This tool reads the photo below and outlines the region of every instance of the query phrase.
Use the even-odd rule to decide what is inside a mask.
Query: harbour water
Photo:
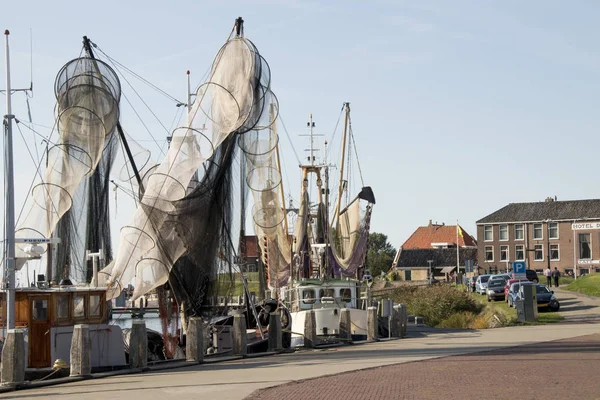
[[[113,314],[113,318],[111,319],[110,324],[117,325],[123,329],[127,328],[131,328],[133,319],[129,313],[124,313],[122,314]],[[146,328],[153,330],[160,333],[162,331],[160,318],[158,317],[158,313],[150,312],[144,315],[144,319],[146,324]]]

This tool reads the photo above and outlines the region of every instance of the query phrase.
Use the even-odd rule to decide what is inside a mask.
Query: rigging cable
[[[145,83],[166,97],[178,104],[184,105],[185,103],[172,96],[165,91],[161,89],[122,64],[116,60],[107,55],[102,49],[97,46],[94,42],[90,41],[93,47],[96,49],[115,65],[117,65],[124,69],[135,77],[141,81]]]
[[[280,111],[278,116],[281,121],[282,125],[283,128],[289,141],[295,156],[298,162],[299,166],[303,165],[302,164],[291,139],[287,129],[281,115],[281,113]]]
[[[40,171],[41,165],[44,160],[40,159],[39,160],[36,167],[36,173],[33,178],[27,193],[31,193],[36,181],[36,175],[39,175],[41,179],[41,184],[45,183]],[[25,209],[26,201],[24,201],[18,216],[14,224],[18,224]],[[42,137],[48,143],[52,143],[42,135],[25,124],[24,126],[32,130],[36,134]],[[20,129],[19,124],[20,121],[16,118],[14,119],[17,121],[16,125],[21,133],[21,135],[27,147],[27,143],[24,138]],[[58,213],[58,209],[57,211],[56,206],[52,201],[53,210]],[[53,129],[49,137],[51,137],[54,131],[54,127]],[[34,163],[35,166],[35,160]]]
[[[154,142],[161,150],[161,154],[164,156],[165,154],[162,149],[155,137],[152,134],[150,130],[143,120],[138,112],[129,99],[126,94],[122,92],[122,95],[130,106]],[[121,75],[125,80],[133,91],[146,107],[159,123],[163,127],[169,136],[170,133],[158,117],[129,82],[121,72]]]
[[[358,168],[362,187],[364,187],[364,181],[359,159],[358,155],[357,148],[352,130],[351,128],[350,131],[350,136],[355,153],[356,161]]]

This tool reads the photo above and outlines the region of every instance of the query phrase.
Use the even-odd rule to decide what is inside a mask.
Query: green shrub
[[[404,287],[399,289],[394,292],[392,297],[396,303],[407,303],[407,310],[411,315],[420,316],[424,318],[425,323],[431,326],[437,326],[443,321],[449,319],[452,315],[454,319],[445,323],[457,323],[458,319],[463,318],[452,314],[469,312],[473,314],[477,314],[483,309],[483,305],[477,302],[467,293],[446,285],[438,285],[436,286],[410,287]]]

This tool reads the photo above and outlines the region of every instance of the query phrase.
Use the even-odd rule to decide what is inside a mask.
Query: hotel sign
[[[600,222],[588,222],[584,223],[573,223],[572,226],[572,230],[600,230]]]

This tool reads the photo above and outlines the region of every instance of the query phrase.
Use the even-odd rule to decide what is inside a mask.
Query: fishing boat
[[[5,219],[7,239],[4,280],[6,285],[1,295],[0,336],[5,337],[8,329],[22,329],[24,333],[27,368],[48,368],[58,359],[68,362],[74,324],[88,324],[92,341],[92,368],[124,366],[126,362],[121,330],[118,326],[109,326],[105,287],[98,287],[98,260],[110,255],[110,244],[104,240],[110,235],[105,221],[92,221],[93,216],[79,212],[89,207],[100,213],[108,207],[108,199],[97,192],[104,182],[93,185],[107,176],[110,164],[110,149],[114,149],[119,115],[120,83],[111,67],[88,56],[71,60],[59,71],[55,84],[57,138],[47,138],[48,148],[43,161],[46,167],[31,191],[23,219],[15,223],[12,174],[12,155],[8,157],[7,180],[9,186]],[[23,268],[27,263],[44,258],[50,272],[54,263],[62,262],[61,272],[56,281],[41,272],[31,285],[15,286],[15,271],[26,276],[21,282],[29,281],[29,273]],[[5,125],[9,138],[12,133],[11,93],[8,36],[6,31],[7,65],[7,120]],[[70,269],[69,264],[82,259],[79,270]],[[94,260],[89,270],[90,280],[86,280],[87,260]],[[96,253],[86,252],[81,243],[89,249],[96,245]],[[9,139],[6,152],[12,153],[12,144]],[[74,285],[71,280],[75,276],[81,284]],[[54,245],[57,251],[51,256]]]
[[[302,164],[302,190],[298,216],[294,233],[292,273],[283,293],[284,301],[291,312],[292,326],[291,346],[300,346],[304,344],[303,332],[307,311],[314,310],[317,334],[323,342],[336,341],[340,333],[339,314],[340,309],[349,309],[352,323],[351,332],[353,341],[367,339],[367,309],[369,305],[368,287],[365,283],[370,274],[365,269],[366,256],[371,214],[375,199],[371,188],[364,185],[361,174],[361,189],[356,197],[349,199],[349,180],[346,161],[355,142],[352,132],[349,103],[345,103],[343,109],[345,113],[344,131],[342,139],[337,196],[331,218],[329,214],[330,194],[329,165],[327,159],[327,147],[322,162],[317,162],[313,145],[314,141],[312,115],[308,124],[310,141],[308,163]],[[311,181],[316,183],[316,202],[311,204],[309,185]]]
[[[47,138],[48,148],[40,162],[42,172],[29,197],[24,218],[16,223],[8,217],[6,231],[14,233],[6,259],[8,289],[3,292],[0,335],[15,327],[24,329],[29,360],[28,367],[47,367],[59,357],[67,362],[74,324],[91,324],[94,367],[126,365],[123,337],[120,326],[110,323],[108,316],[112,301],[132,285],[132,303],[151,292],[157,292],[164,358],[180,356],[189,317],[203,317],[212,329],[222,334],[231,318],[231,306],[211,304],[211,298],[230,298],[234,287],[233,277],[244,271],[244,261],[235,237],[234,204],[234,183],[237,170],[236,157],[240,156],[242,199],[249,189],[266,200],[274,183],[277,136],[273,126],[279,112],[277,99],[271,89],[271,70],[255,45],[245,37],[243,19],[238,17],[228,38],[215,57],[206,81],[192,92],[188,75],[187,102],[175,101],[187,111],[185,122],[168,137],[169,147],[162,161],[153,163],[147,150],[127,136],[119,120],[121,89],[119,64],[85,36],[84,55],[69,62],[59,71],[55,84],[57,138]],[[113,255],[110,238],[109,185],[119,188],[119,182],[127,182],[138,205],[129,222],[121,228],[118,250]],[[246,286],[244,307],[251,341],[264,344],[270,312],[281,308],[278,300],[254,304]],[[46,274],[40,274],[34,286],[15,287],[14,270],[28,278],[29,263],[34,261],[45,266]],[[265,228],[280,216],[281,209],[269,206],[255,208],[254,222]],[[222,336],[215,335],[215,340],[205,345],[218,353],[224,350]],[[118,148],[123,150],[123,165],[115,169],[118,177],[111,176]],[[243,203],[239,219],[245,220],[246,207]],[[9,251],[16,242],[14,255]]]

